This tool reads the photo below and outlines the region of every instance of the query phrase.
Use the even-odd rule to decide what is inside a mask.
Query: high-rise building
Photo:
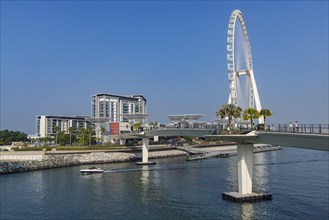
[[[105,118],[109,120],[109,122],[127,122],[131,120],[131,115],[146,114],[147,111],[146,106],[147,100],[143,96],[139,94],[134,94],[130,96],[123,96],[110,94],[106,94],[102,93],[103,94],[98,94],[91,96],[91,118]],[[144,118],[143,118],[141,122],[144,122]],[[137,118],[133,118],[134,121]]]

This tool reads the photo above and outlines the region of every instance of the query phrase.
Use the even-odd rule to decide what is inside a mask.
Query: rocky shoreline
[[[93,153],[59,154],[55,154],[45,155],[42,161],[29,160],[25,161],[0,161],[0,174],[8,174],[39,170],[56,168],[72,166],[76,166],[90,164],[112,163],[123,162],[128,162],[141,160],[141,153],[131,153],[109,152],[91,152]],[[187,153],[177,150],[170,150],[166,151],[155,151],[149,153],[149,159],[172,157],[185,156]]]

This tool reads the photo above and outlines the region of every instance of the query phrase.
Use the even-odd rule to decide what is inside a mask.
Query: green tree
[[[19,131],[15,131],[3,130],[1,131],[0,132],[0,145],[8,144],[8,145],[12,143],[12,142],[16,142],[20,141],[23,142],[28,141],[27,134],[24,133]]]
[[[60,130],[61,129],[57,126],[56,125],[53,129],[53,133],[55,133],[55,143],[57,146],[58,140],[58,134]]]
[[[82,127],[80,127],[79,129],[78,127],[77,133],[78,137],[78,141],[80,145],[84,145],[85,141],[85,137],[84,139],[86,133],[86,129]]]
[[[70,146],[72,146],[72,136],[73,128],[71,127],[69,127],[68,130],[70,138]]]
[[[139,122],[137,122],[133,124],[133,129],[136,131],[138,131],[140,128],[142,124]]]
[[[233,118],[237,118],[241,117],[241,113],[242,111],[241,107],[237,106],[233,104],[223,104],[220,109],[216,112],[216,116],[222,118],[228,118],[228,125],[230,129],[232,127],[231,124]]]
[[[274,114],[268,109],[261,109],[260,111],[260,115],[264,117],[264,127],[266,130],[266,118],[271,116]]]
[[[39,142],[46,143],[46,144],[50,144],[52,142],[54,138],[52,137],[41,137],[37,140],[39,140]]]
[[[57,140],[59,145],[63,146],[68,144],[70,142],[70,138],[69,134],[67,134],[63,131],[59,131],[58,134],[58,140]]]
[[[156,128],[158,126],[158,122],[156,121],[151,121],[149,124],[150,127],[152,128]]]
[[[256,119],[260,117],[260,113],[255,109],[253,108],[250,108],[246,109],[243,113],[243,120],[250,120],[251,124],[251,127],[253,127],[253,119]]]
[[[88,133],[89,139],[89,146],[91,146],[91,142],[93,133],[94,133],[94,129],[92,127],[88,127],[86,130],[87,135]]]
[[[104,139],[104,135],[106,130],[105,127],[101,126],[100,131],[101,131],[101,135],[102,143],[103,145]]]

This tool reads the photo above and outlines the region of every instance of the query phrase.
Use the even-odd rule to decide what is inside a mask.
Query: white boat
[[[93,167],[91,167],[87,169],[82,169],[80,170],[81,174],[89,174],[98,173],[102,173],[105,171],[99,168]]]

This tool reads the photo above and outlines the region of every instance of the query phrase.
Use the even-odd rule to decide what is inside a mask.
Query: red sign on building
[[[119,122],[110,122],[110,135],[119,135],[120,133],[120,127]]]

